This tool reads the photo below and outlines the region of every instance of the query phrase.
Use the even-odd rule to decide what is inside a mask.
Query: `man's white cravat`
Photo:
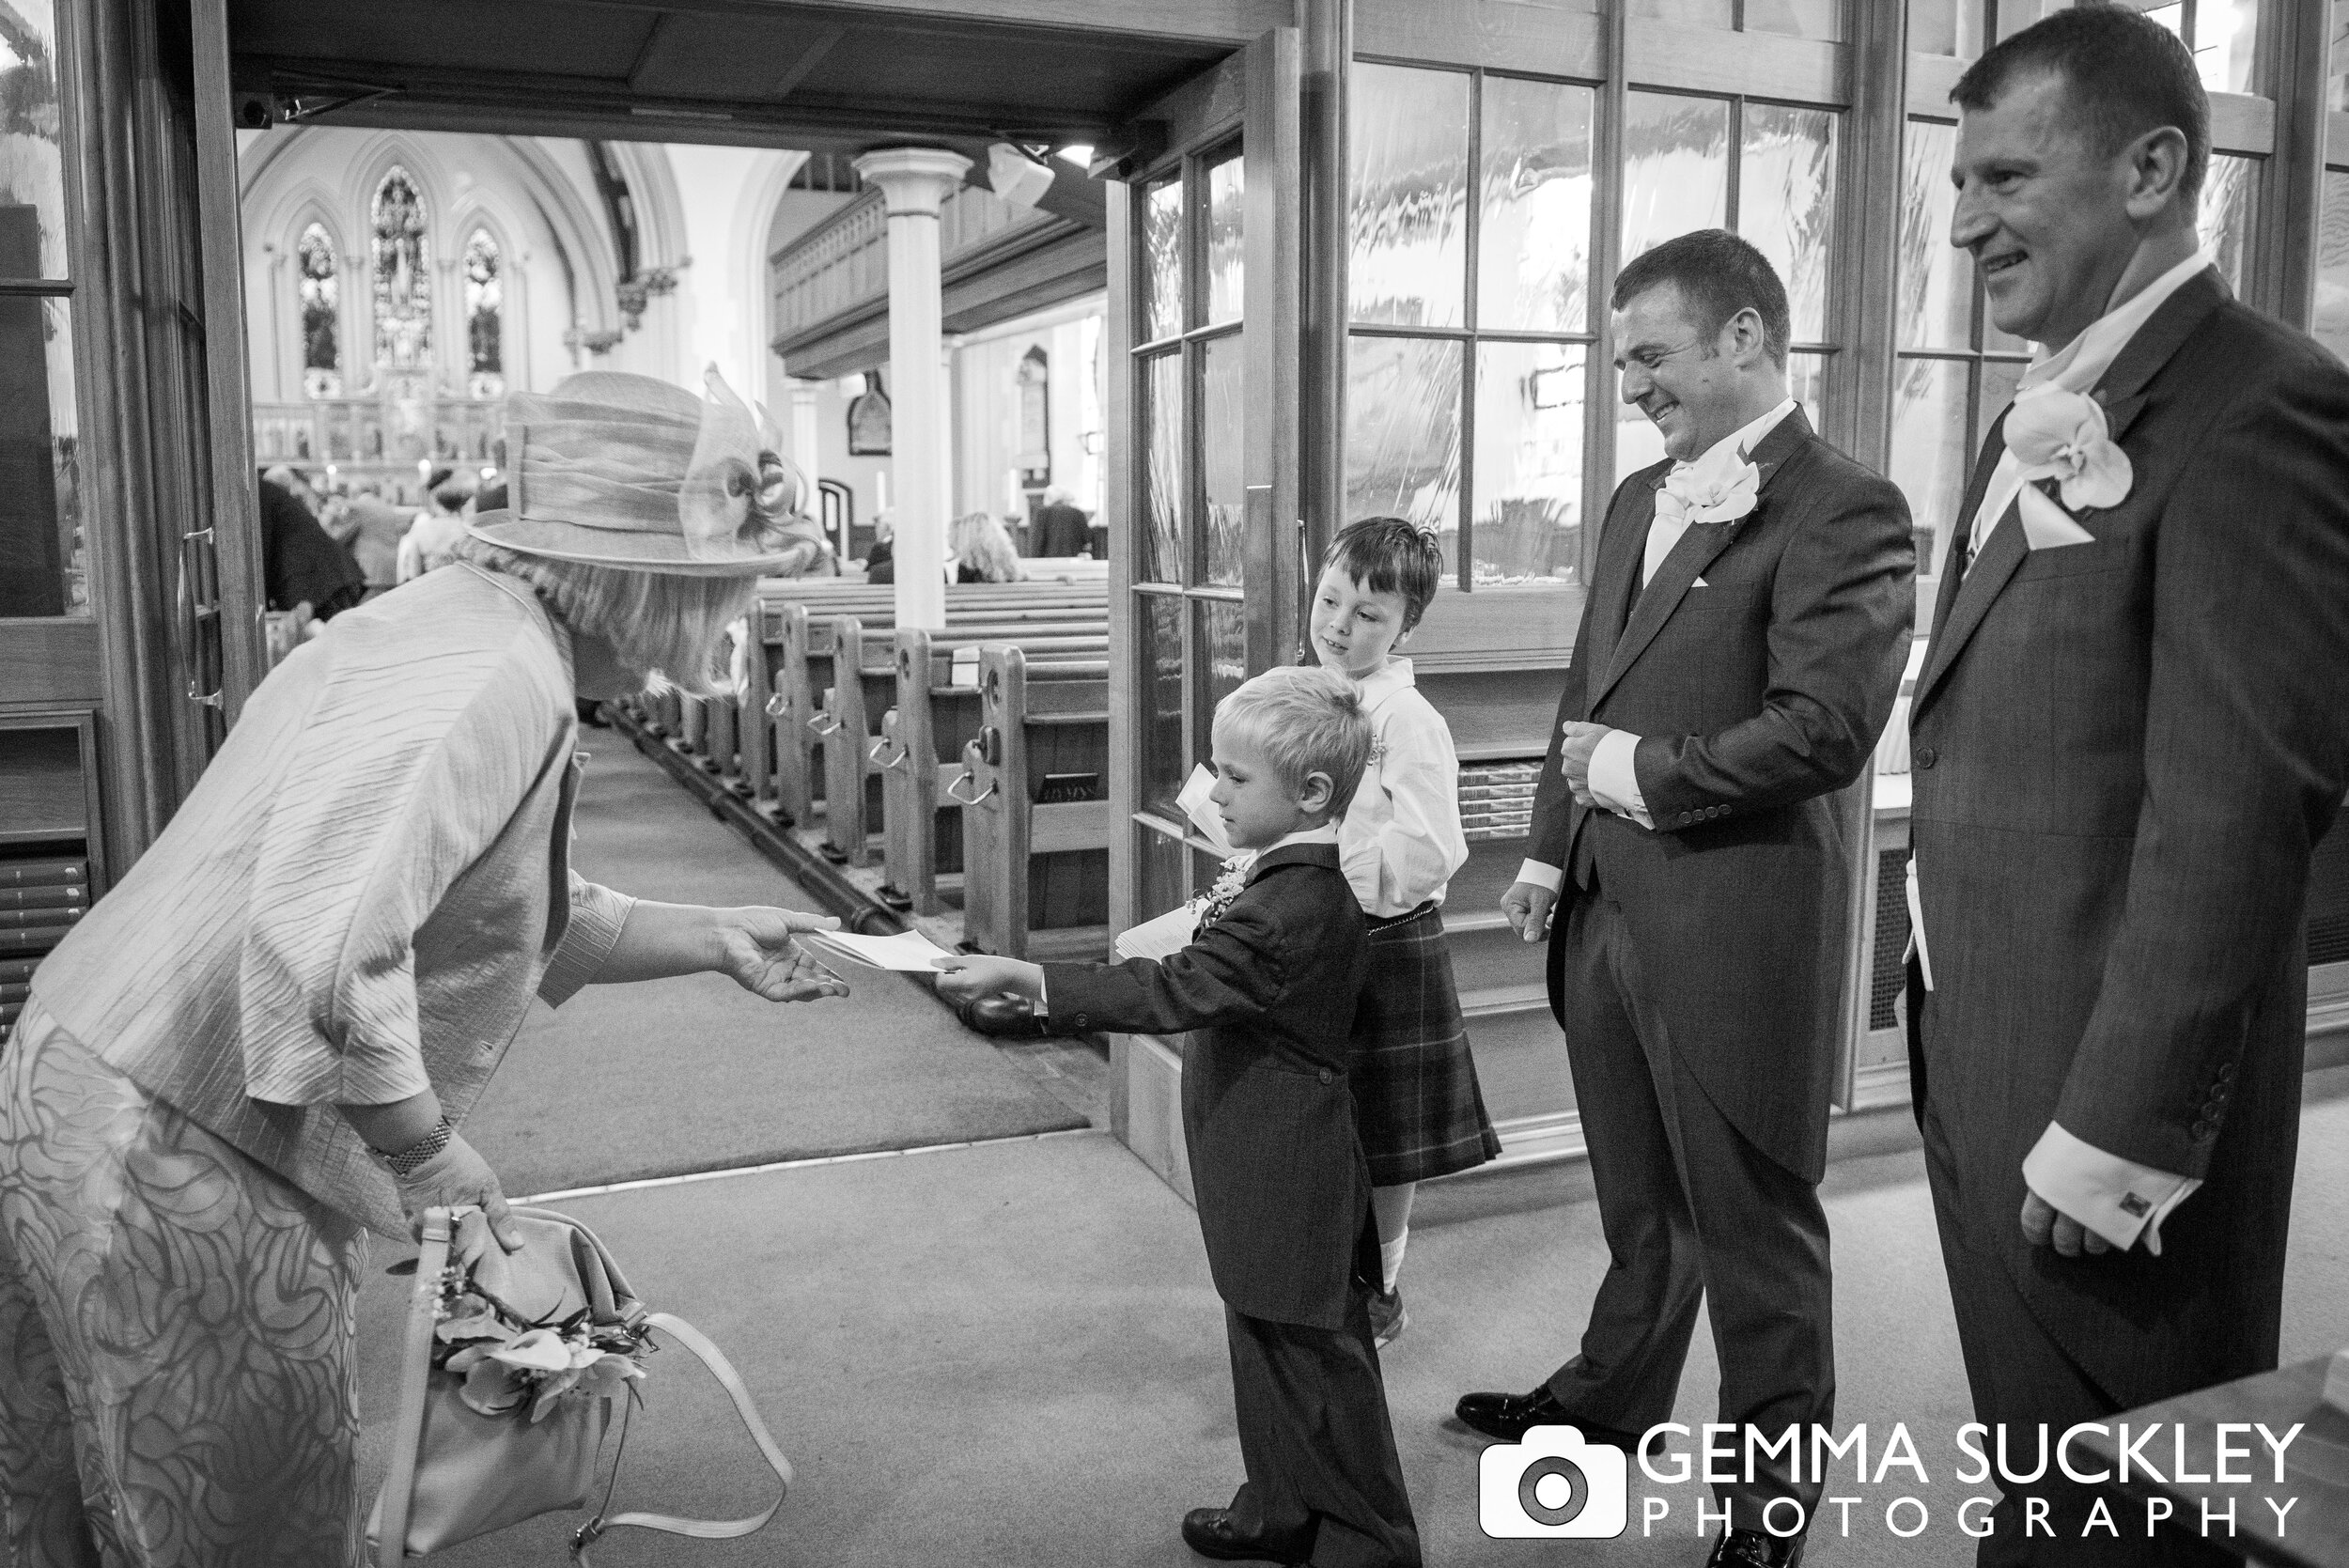
[[[2207,253],[2200,250],[2089,326],[2062,349],[2050,355],[2043,346],[2020,380],[2015,401],[2019,401],[2046,387],[2087,394],[2092,391],[2134,335],[2176,290],[2213,264]],[[1983,501],[1970,520],[1967,560],[1973,560],[2022,489],[2024,462],[2010,450],[2002,449]]]

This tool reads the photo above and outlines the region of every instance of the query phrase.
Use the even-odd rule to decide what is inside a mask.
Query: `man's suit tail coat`
[[[1897,488],[1816,437],[1798,409],[1769,432],[1750,456],[1762,475],[1755,509],[1731,523],[1692,523],[1633,601],[1666,462],[1626,478],[1611,503],[1557,720],[1588,720],[1638,735],[1635,772],[1655,829],[1574,803],[1558,768],[1561,736],[1554,729],[1533,811],[1531,858],[1569,869],[1583,838],[1600,887],[1621,907],[1675,1050],[1738,1131],[1787,1171],[1814,1182],[1824,1173],[1828,1102],[1837,1053],[1852,846],[1830,797],[1868,767],[1896,696],[1914,618],[1914,550],[1908,509]],[[1561,917],[1552,935],[1552,1003],[1559,1001]]]
[[[2011,511],[1961,578],[1947,572],[1934,636],[1913,701],[1914,846],[1935,989],[1922,1011],[1924,1109],[1948,1136],[1972,1246],[2001,1256],[2034,1314],[2110,1395],[2131,1405],[2274,1364],[2306,1028],[2305,902],[2313,844],[2332,826],[2349,782],[2349,372],[2313,342],[2232,302],[2215,270],[2182,286],[2132,337],[2094,392],[2133,472],[2126,497],[2075,516],[2092,541],[2030,551]],[[2063,1259],[2019,1234],[2023,1159],[2052,1121],[2103,1152],[2207,1183],[2164,1220],[2163,1251]],[[1993,428],[1960,519],[1971,518],[2003,442]]]
[[[1353,1020],[1367,965],[1367,926],[1330,844],[1275,848],[1257,860],[1238,898],[1184,950],[1162,962],[1137,958],[1116,965],[1046,964],[1046,992],[1052,1017],[1074,1028],[1187,1035],[1184,1054],[1183,1115],[1197,1211],[1212,1276],[1221,1298],[1246,1316],[1335,1330],[1345,1327],[1350,1283],[1361,1268],[1370,1183],[1358,1138],[1346,1069]]]

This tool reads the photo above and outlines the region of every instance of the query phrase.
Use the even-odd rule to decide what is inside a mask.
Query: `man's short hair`
[[[2178,192],[2190,216],[2211,157],[2209,101],[2189,51],[2174,33],[2137,10],[2108,4],[2084,4],[2053,14],[1993,47],[1964,72],[1950,96],[1961,109],[1986,111],[2021,76],[2046,70],[2064,79],[2070,111],[2101,156],[2112,157],[2139,136],[2162,127],[2176,127],[2187,141],[2187,159]]]
[[[1338,672],[1313,666],[1283,666],[1270,669],[1239,686],[1218,705],[1214,723],[1256,747],[1286,789],[1300,790],[1311,772],[1325,772],[1333,784],[1329,819],[1344,816],[1371,757],[1373,730],[1353,685]]]
[[[1686,308],[1709,336],[1714,336],[1741,311],[1751,308],[1761,320],[1766,351],[1777,365],[1785,365],[1791,338],[1791,314],[1785,288],[1766,257],[1752,243],[1723,228],[1697,230],[1668,240],[1632,259],[1618,272],[1610,297],[1610,309],[1621,311],[1638,297],[1664,285],[1677,285]]]

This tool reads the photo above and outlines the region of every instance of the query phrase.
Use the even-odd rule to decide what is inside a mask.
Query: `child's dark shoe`
[[[1401,1335],[1408,1325],[1408,1318],[1400,1298],[1399,1290],[1389,1290],[1373,1294],[1368,1298],[1368,1312],[1377,1347],[1383,1350]]]

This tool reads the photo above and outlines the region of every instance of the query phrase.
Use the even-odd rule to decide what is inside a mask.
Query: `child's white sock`
[[[1408,1225],[1380,1246],[1383,1284],[1384,1291],[1391,1294],[1394,1289],[1408,1244],[1409,1233]]]

